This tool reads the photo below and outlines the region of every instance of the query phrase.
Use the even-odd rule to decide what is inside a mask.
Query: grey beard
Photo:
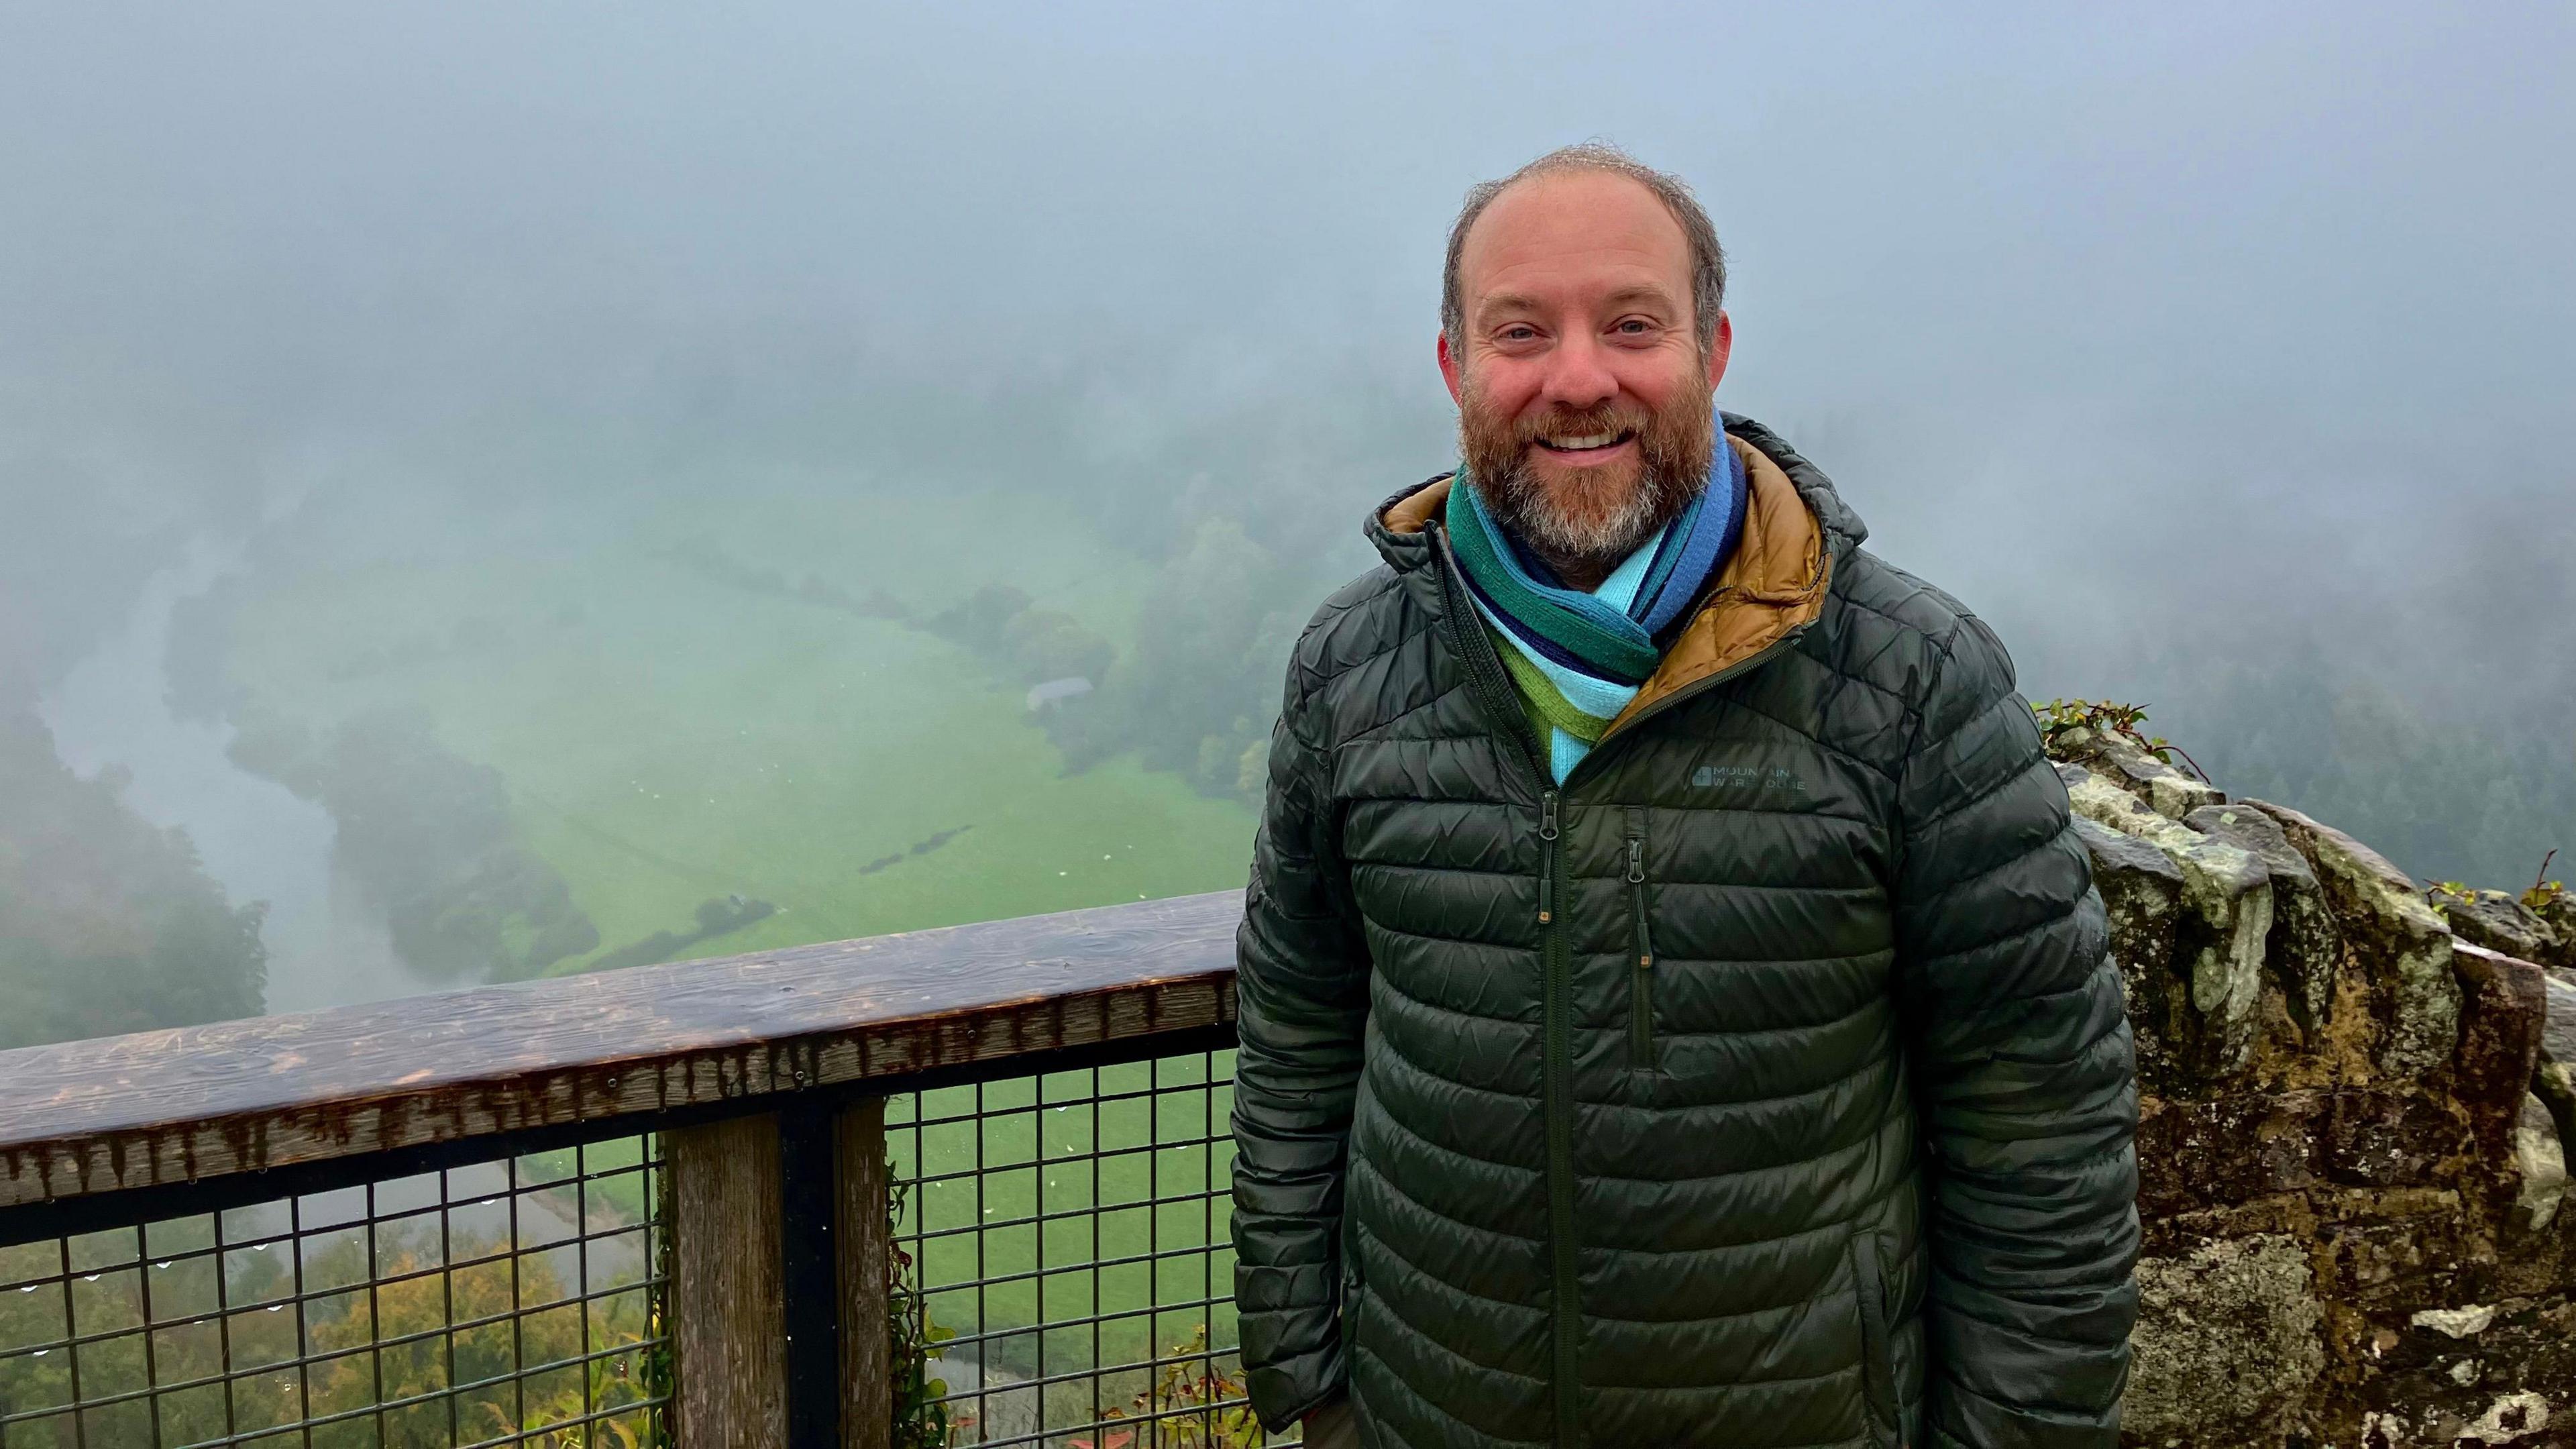
[[[1692,486],[1677,487],[1657,468],[1649,466],[1625,499],[1609,513],[1585,519],[1572,518],[1558,508],[1544,488],[1515,467],[1514,475],[1485,490],[1487,503],[1499,521],[1543,557],[1587,561],[1614,568],[1663,525],[1680,514],[1705,480],[1692,480]]]

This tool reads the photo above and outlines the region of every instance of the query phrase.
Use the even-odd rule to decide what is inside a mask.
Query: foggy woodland
[[[1432,364],[1441,244],[1462,192],[1556,144],[1603,136],[1694,183],[1729,247],[1736,356],[1718,401],[1775,427],[1835,479],[1883,556],[1960,596],[2013,649],[2025,694],[2130,700],[2230,792],[2289,804],[2367,839],[2416,877],[2519,890],[2576,837],[2576,366],[2576,22],[2563,7],[2482,6],[2454,27],[2411,6],[2161,7],[2151,13],[1821,6],[1734,15],[1701,8],[942,7],[934,14],[824,6],[349,9],[244,5],[205,10],[0,6],[0,1046],[1241,885],[1285,650],[1323,595],[1373,562],[1358,529],[1371,506],[1453,462],[1453,412]]]

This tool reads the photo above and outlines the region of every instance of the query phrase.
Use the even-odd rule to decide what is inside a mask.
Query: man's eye
[[[1643,319],[1629,318],[1616,325],[1619,331],[1628,335],[1643,335],[1654,330],[1651,324]]]
[[[1535,329],[1525,326],[1513,326],[1503,330],[1501,336],[1504,341],[1521,341],[1537,337]]]

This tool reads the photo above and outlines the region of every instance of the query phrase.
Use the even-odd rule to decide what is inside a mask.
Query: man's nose
[[[1618,391],[1618,379],[1609,367],[1598,339],[1579,333],[1566,339],[1550,352],[1544,387],[1544,400],[1555,407],[1570,411],[1592,408],[1611,400]]]

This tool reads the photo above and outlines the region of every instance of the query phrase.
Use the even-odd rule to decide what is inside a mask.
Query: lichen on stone
[[[2189,977],[2191,1003],[2202,1017],[2211,1047],[2208,1063],[2221,1075],[2241,1070],[2251,1058],[2261,992],[2266,940],[2272,928],[2273,906],[2269,869],[2251,852],[2200,833],[2086,771],[2067,770],[2070,804],[2078,815],[2157,849],[2174,866],[2182,881],[2181,903],[2198,928],[2177,940],[2175,967]]]
[[[2515,1133],[2515,1166],[2519,1187],[2515,1205],[2517,1226],[2528,1233],[2544,1233],[2555,1218],[2568,1186],[2567,1163],[2559,1127],[2546,1104],[2537,1094],[2526,1094],[2523,1112]]]
[[[2132,1341],[2132,1373],[2123,1408],[2123,1430],[2150,1443],[2172,1436],[2208,1443],[2218,1431],[2258,1433],[2279,1428],[2326,1367],[2321,1330],[2324,1319],[2304,1247],[2284,1234],[2206,1241],[2181,1259],[2144,1259],[2137,1268],[2143,1315]]]
[[[2244,802],[2278,820],[2288,837],[2310,861],[2334,905],[2345,942],[2381,995],[2388,1025],[2379,1050],[2380,1068],[2395,1077],[2416,1077],[2433,1070],[2449,1058],[2459,1041],[2460,991],[2451,968],[2451,933],[2447,924],[2402,872],[2364,844],[2295,810],[2259,801]]]
[[[2555,978],[2497,941],[2534,951],[2572,938],[2546,914],[2558,896],[2503,912],[2486,892],[2459,891],[2446,918],[2404,874],[2364,844],[2293,809],[2229,797],[2160,760],[2136,732],[2093,728],[2136,712],[2094,706],[2053,716],[2048,738],[2106,915],[2138,1055],[2139,1301],[2121,1442],[2164,1449],[2385,1449],[2422,1444],[2576,1448],[2576,1430],[2548,1404],[2576,1405],[2576,1212],[2567,1211],[2569,1146],[2576,1143],[2576,972]]]
[[[2493,1321],[2496,1311],[2493,1306],[2471,1304],[2453,1308],[2419,1310],[2411,1316],[2410,1323],[2414,1326],[2434,1329],[2456,1339],[2471,1337],[2485,1330]]]

